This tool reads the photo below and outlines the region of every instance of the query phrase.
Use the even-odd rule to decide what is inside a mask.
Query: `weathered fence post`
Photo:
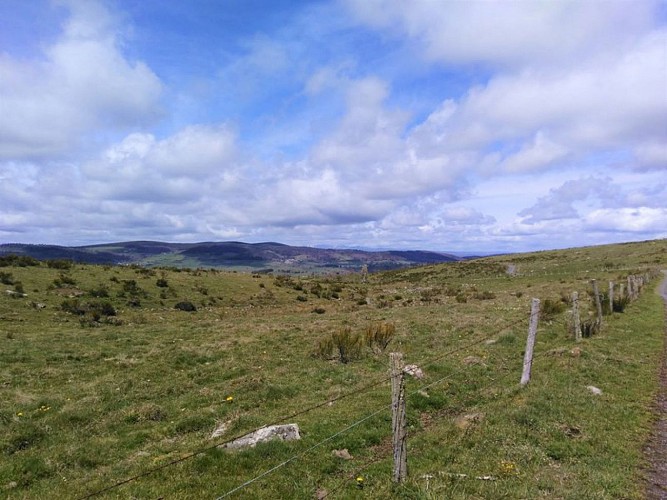
[[[524,358],[523,366],[523,370],[520,383],[521,386],[524,386],[530,381],[532,364],[534,347],[537,330],[540,305],[540,300],[533,297],[531,305],[531,313],[529,325],[529,329]]]
[[[596,321],[596,329],[599,333],[602,323],[602,308],[600,296],[598,287],[597,280],[593,279],[591,281],[596,307],[597,316]]]
[[[619,285],[619,297],[622,301],[623,300],[625,296],[624,293],[625,293],[624,289],[624,285],[625,284],[621,283]]]
[[[634,300],[633,280],[631,275],[630,274],[627,278],[627,285],[628,289],[627,294],[628,292],[628,298],[630,301]]]
[[[614,283],[613,281],[609,281],[609,313],[613,315],[613,311],[614,291]]]
[[[393,481],[399,483],[404,481],[407,476],[407,437],[406,426],[407,428],[405,397],[403,365],[402,353],[390,353],[391,367],[392,407],[392,431],[393,457],[394,461],[393,470]]]
[[[572,292],[572,302],[573,310],[572,308],[573,320],[574,338],[576,342],[581,342],[581,327],[580,320],[579,305],[578,292]]]

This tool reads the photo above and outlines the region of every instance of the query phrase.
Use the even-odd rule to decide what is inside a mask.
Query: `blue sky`
[[[0,242],[47,243],[71,245],[142,239],[182,242],[221,240],[274,241],[300,245],[486,252],[535,250],[667,237],[667,3],[663,1],[574,1],[332,0],[324,1],[196,0],[184,2],[112,0],[0,1]]]

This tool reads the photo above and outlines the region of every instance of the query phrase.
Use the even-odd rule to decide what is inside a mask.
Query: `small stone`
[[[574,348],[570,350],[570,355],[573,357],[577,358],[581,356],[582,352],[581,348],[577,347]]]
[[[414,364],[409,364],[411,365],[407,365],[403,368],[403,372],[419,380],[423,379],[424,378],[424,374],[422,369],[416,365]]]
[[[333,456],[346,460],[351,460],[354,458],[350,454],[347,449],[342,449],[340,450],[333,450],[332,453]]]
[[[594,386],[590,385],[586,387],[589,391],[595,395],[601,395],[603,394],[602,390]]]
[[[329,494],[327,490],[323,488],[319,488],[316,492],[314,496],[315,499],[317,500],[321,500],[325,499],[328,495]]]

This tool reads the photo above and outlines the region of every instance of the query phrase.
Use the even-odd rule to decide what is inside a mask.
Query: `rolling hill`
[[[316,273],[357,270],[366,265],[370,271],[390,270],[426,264],[434,264],[462,260],[454,255],[427,251],[391,251],[375,252],[345,249],[324,249],[301,246],[293,246],[272,242],[256,243],[228,242],[174,243],[147,241],[134,241],[75,247],[50,245],[16,244],[0,244],[0,255],[12,254],[29,256],[41,260],[66,259],[81,263],[100,264],[134,264],[149,267],[164,266],[182,268],[221,268],[251,271],[270,270],[295,273]]]

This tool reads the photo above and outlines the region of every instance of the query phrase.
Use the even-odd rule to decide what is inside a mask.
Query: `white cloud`
[[[95,135],[96,130],[121,129],[151,122],[160,114],[159,99],[162,86],[160,81],[144,62],[127,60],[121,51],[113,19],[99,4],[68,2],[72,12],[61,36],[54,44],[45,48],[41,59],[19,60],[6,53],[0,55],[0,98],[2,105],[3,119],[0,123],[0,158],[35,158],[62,153],[86,134]]]
[[[390,0],[344,0],[343,2],[359,21],[377,29],[387,30],[414,41],[429,59],[452,63],[487,63],[509,67],[518,67],[526,65],[547,65],[575,58],[580,60],[591,53],[606,50],[613,52],[652,25],[653,14],[659,7],[659,1],[628,2],[624,1],[606,1],[602,7],[598,2],[571,0],[552,2],[487,2],[483,1],[439,2],[424,0],[401,2]]]
[[[593,231],[603,231],[637,233],[646,233],[655,232],[657,237],[667,237],[667,208],[660,208],[638,207],[634,208],[600,209],[596,210],[586,215],[584,221],[587,229]]]

